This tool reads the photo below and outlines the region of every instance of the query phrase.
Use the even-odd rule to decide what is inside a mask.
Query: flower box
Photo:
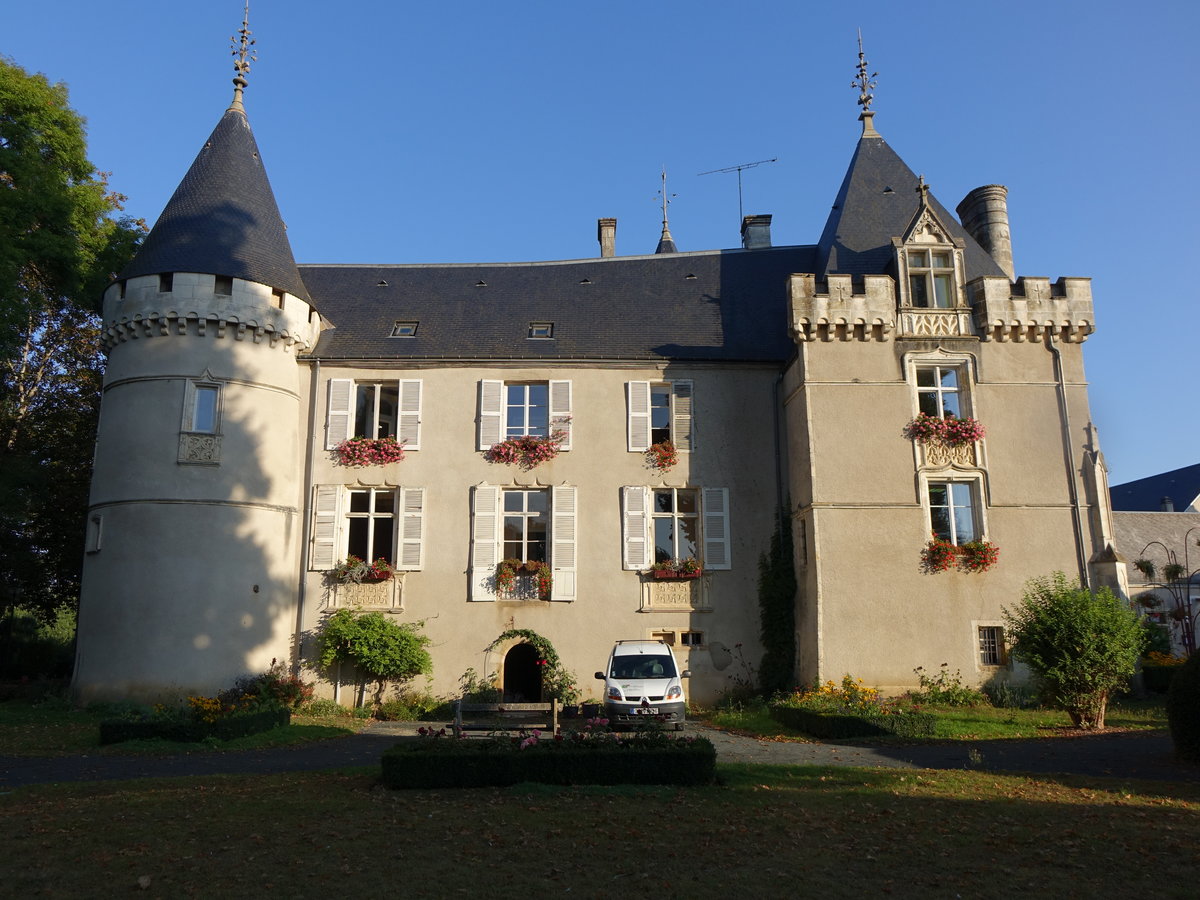
[[[357,467],[372,465],[387,465],[404,459],[403,443],[391,438],[375,439],[356,437],[340,442],[334,450],[338,461],[342,466]]]

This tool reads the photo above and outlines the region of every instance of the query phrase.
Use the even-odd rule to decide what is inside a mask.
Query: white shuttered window
[[[670,440],[678,451],[689,452],[695,449],[693,406],[694,385],[691,380],[678,380],[662,383],[643,381],[627,381],[627,442],[629,452],[645,452],[651,445]]]

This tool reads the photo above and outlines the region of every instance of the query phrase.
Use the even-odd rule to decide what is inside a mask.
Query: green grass
[[[1071,724],[1066,712],[1043,709],[1009,709],[986,706],[968,707],[937,707],[928,705],[921,708],[937,717],[937,740],[1028,739],[1061,735]],[[701,718],[715,727],[761,737],[785,740],[812,741],[810,737],[781,725],[771,718],[764,702],[746,704],[737,709],[711,711]],[[1166,729],[1167,725],[1164,701],[1160,698],[1142,701],[1122,700],[1110,706],[1106,720],[1107,727],[1136,730]],[[861,738],[863,742],[896,743],[897,738]]]
[[[293,717],[291,725],[225,742],[179,743],[164,741],[134,741],[104,746],[99,745],[99,721],[111,716],[111,710],[100,706],[79,709],[60,699],[47,699],[36,704],[16,700],[0,703],[0,755],[13,756],[60,757],[91,753],[107,755],[132,754],[173,754],[215,749],[242,750],[285,746],[344,736],[362,730],[370,721],[346,717]]]
[[[401,891],[410,897],[650,896],[727,897],[732,886],[745,896],[905,896],[999,898],[1027,892],[1038,896],[1195,896],[1194,849],[1200,841],[1200,785],[1074,778],[1040,779],[986,773],[721,765],[722,785],[702,788],[517,786],[509,789],[389,791],[377,786],[377,771],[173,779],[26,787],[0,796],[0,828],[7,837],[0,863],[0,881],[11,896],[110,897],[144,889],[146,896],[292,897],[381,896]]]

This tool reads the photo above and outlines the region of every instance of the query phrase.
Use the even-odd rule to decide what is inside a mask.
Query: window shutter
[[[323,571],[332,569],[338,562],[338,539],[339,507],[341,492],[340,486],[319,485],[314,487],[312,540],[309,565],[310,570],[318,570]]]
[[[397,436],[397,440],[404,442],[404,450],[420,450],[420,436],[422,389],[422,380],[416,380],[400,380],[399,385],[400,409]]]
[[[628,413],[627,426],[628,450],[632,452],[643,452],[649,449],[650,443],[651,402],[650,383],[643,381],[632,381],[626,383]]]
[[[577,488],[573,486],[557,486],[552,488],[552,513],[551,530],[552,550],[551,559],[553,583],[550,599],[554,601],[575,601],[576,597],[576,584],[577,568],[576,561],[577,539]]]
[[[483,484],[473,488],[471,565],[469,575],[470,601],[492,601],[496,599],[495,579],[500,551],[499,541],[500,531],[500,488]]]
[[[399,488],[399,512],[400,516],[399,539],[395,568],[402,570],[420,570],[423,564],[424,502],[425,488]]]
[[[334,449],[340,443],[349,438],[352,426],[352,410],[351,406],[354,393],[354,381],[350,379],[329,379],[329,395],[327,411],[327,434],[326,449]]]
[[[495,380],[480,380],[478,440],[478,450],[484,451],[503,440],[503,382]]]
[[[695,449],[695,442],[693,430],[693,382],[690,380],[672,381],[672,426],[673,444],[678,451],[689,452]]]
[[[721,570],[731,570],[728,504],[728,490],[724,488],[704,488],[702,492],[704,531],[704,557],[703,564],[706,569]]]
[[[561,450],[571,450],[572,417],[571,404],[571,381],[549,381],[549,414],[551,434],[560,432],[566,434],[560,445]]]
[[[623,568],[627,570],[637,570],[646,568],[649,564],[648,514],[649,500],[649,488],[642,486],[627,486],[622,488],[623,516]]]

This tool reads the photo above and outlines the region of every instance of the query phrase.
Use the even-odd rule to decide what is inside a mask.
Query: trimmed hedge
[[[134,740],[160,739],[178,742],[199,742],[211,737],[220,740],[228,740],[273,729],[290,724],[291,712],[284,708],[277,708],[238,713],[222,717],[211,723],[188,721],[118,720],[108,720],[100,722],[100,744],[108,744]]]
[[[400,743],[382,755],[382,782],[390,788],[460,788],[510,785],[525,782],[565,785],[580,784],[665,784],[688,785],[710,784],[714,779],[716,752],[712,743],[702,738],[669,746],[631,747],[596,743],[582,746],[542,744],[524,749],[500,746],[489,741],[449,739]]]
[[[866,713],[857,715],[828,713],[793,706],[771,705],[769,709],[772,718],[786,726],[816,737],[827,738],[846,738],[889,735],[908,737],[934,737],[936,730],[936,719],[932,714],[909,711],[890,715],[881,715]]]
[[[1166,704],[1170,731],[1177,756],[1185,760],[1200,762],[1200,652],[1195,652],[1178,670],[1171,683]]]

